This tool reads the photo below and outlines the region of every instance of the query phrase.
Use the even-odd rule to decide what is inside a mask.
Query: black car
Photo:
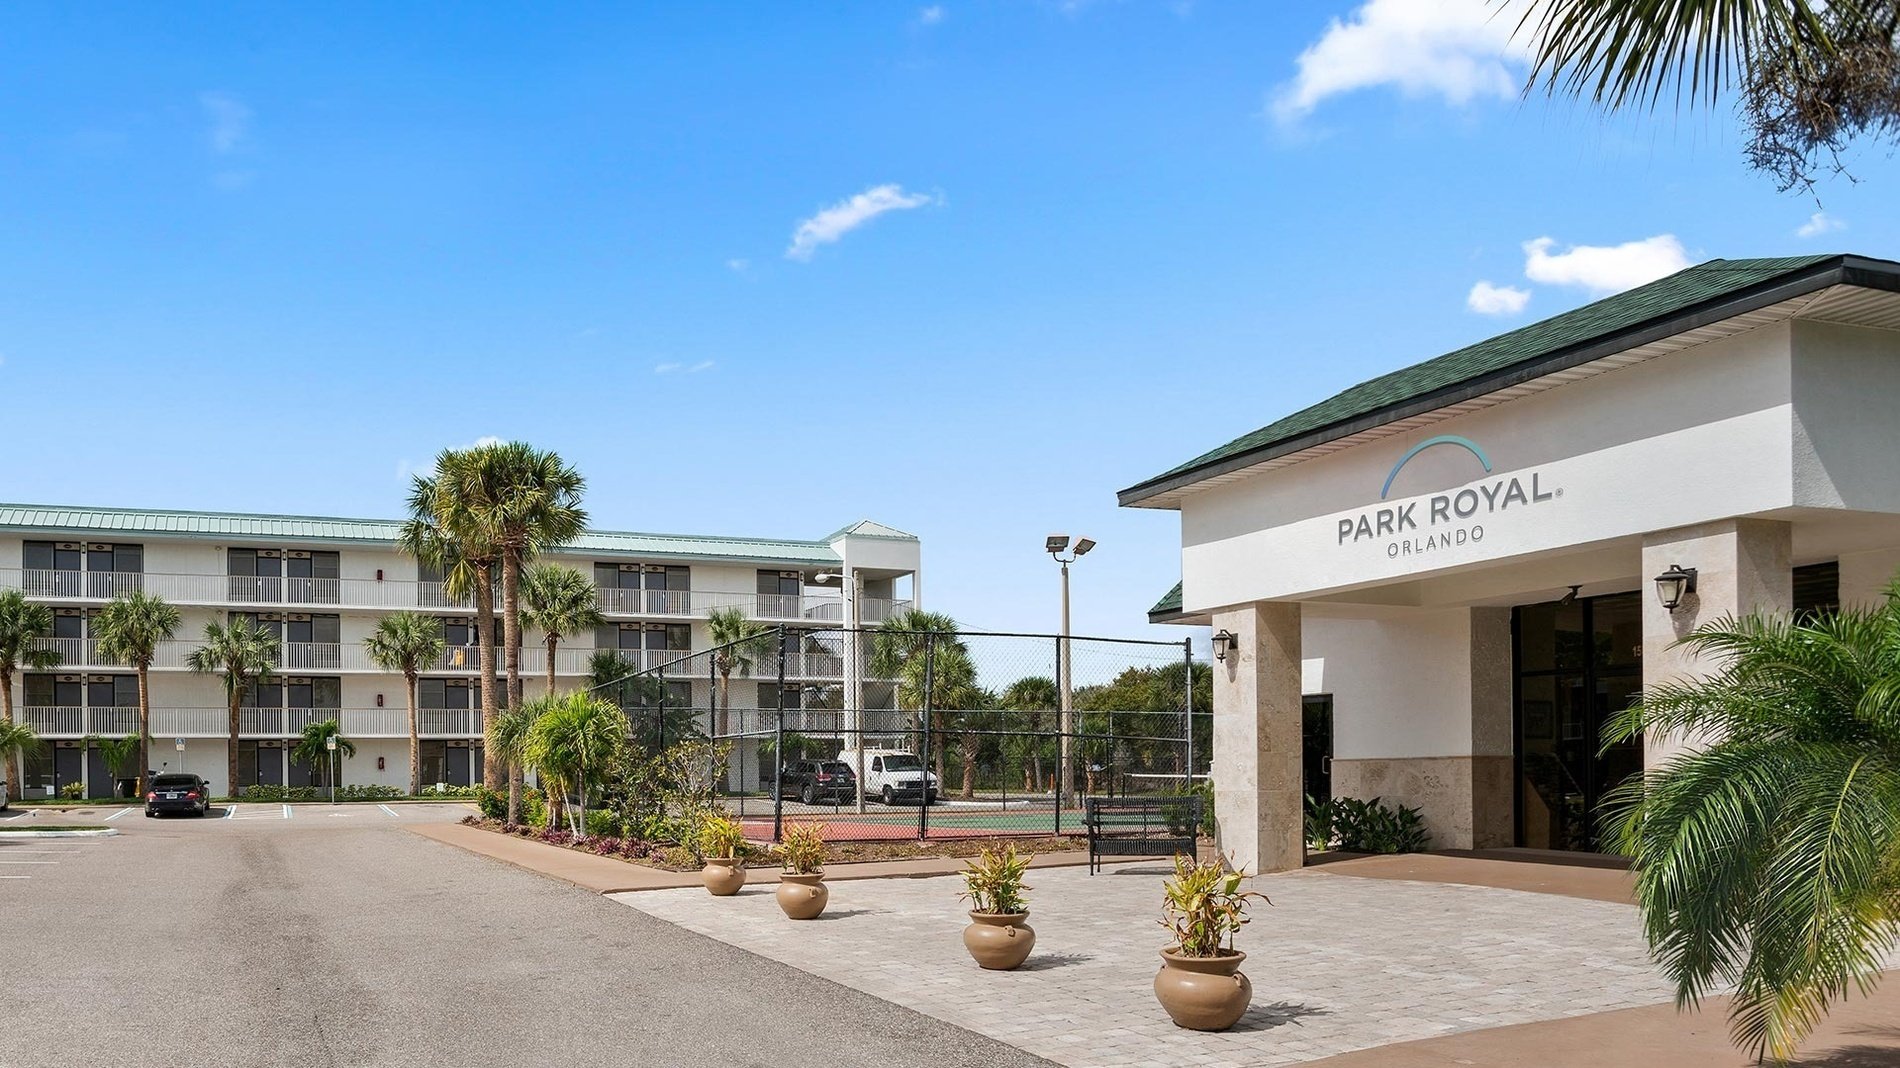
[[[145,816],[154,817],[161,813],[186,812],[201,818],[209,813],[210,791],[205,780],[194,774],[162,774],[153,777],[148,785],[145,801]]]
[[[855,799],[857,787],[855,775],[847,764],[834,760],[797,760],[785,762],[782,769],[779,786],[781,797],[793,797],[808,804],[827,803],[835,805]]]

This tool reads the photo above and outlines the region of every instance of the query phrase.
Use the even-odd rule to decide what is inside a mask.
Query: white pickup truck
[[[839,758],[853,765],[865,794],[889,806],[904,801],[923,801],[928,804],[936,804],[939,785],[936,775],[927,771],[917,755],[908,751],[887,749],[864,749],[862,753],[862,767],[857,766],[859,753],[847,749]]]

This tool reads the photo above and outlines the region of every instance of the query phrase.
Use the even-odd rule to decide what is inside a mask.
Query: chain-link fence
[[[831,838],[845,840],[1082,833],[1083,797],[1182,793],[1208,761],[1211,676],[1207,665],[1194,662],[1189,644],[1057,635],[769,627],[696,653],[641,650],[644,666],[629,656],[603,656],[595,669],[596,688],[626,709],[636,739],[651,752],[690,738],[713,739],[727,752],[719,792],[754,838],[776,837],[785,818],[822,819]]]

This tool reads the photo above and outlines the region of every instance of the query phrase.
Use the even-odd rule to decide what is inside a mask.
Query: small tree
[[[400,672],[405,678],[408,718],[409,748],[409,793],[413,796],[421,793],[418,693],[419,673],[424,665],[432,663],[443,654],[445,647],[440,624],[434,620],[416,613],[404,611],[382,617],[375,630],[363,641],[369,660],[385,670]]]
[[[17,670],[52,668],[60,662],[55,651],[41,647],[40,640],[53,632],[53,614],[50,608],[28,602],[20,590],[0,590],[0,723],[14,724],[13,677]],[[9,798],[19,798],[21,786],[20,751],[8,750],[7,761],[10,770],[7,789]]]
[[[521,592],[525,607],[523,618],[527,625],[543,631],[546,648],[546,694],[554,694],[556,682],[556,654],[560,640],[596,627],[606,622],[599,608],[599,594],[593,581],[576,569],[559,565],[546,564],[533,567],[523,577]]]
[[[713,646],[712,653],[714,667],[719,679],[719,702],[722,711],[715,732],[721,736],[730,732],[730,678],[735,673],[747,675],[766,651],[768,627],[750,619],[738,607],[724,607],[712,611],[707,616],[708,637]]]
[[[91,624],[100,655],[133,666],[137,676],[139,719],[139,749],[136,795],[144,792],[146,775],[151,763],[151,748],[149,671],[160,643],[170,639],[182,622],[179,611],[159,597],[140,591],[122,592],[104,606]]]
[[[335,738],[335,753],[338,759],[342,756],[354,757],[357,752],[353,742],[342,736],[339,720],[333,718],[308,724],[303,728],[298,742],[292,750],[292,757],[312,767],[322,766],[324,770],[323,786],[334,785],[337,777],[329,742]]]
[[[36,753],[43,748],[44,743],[30,727],[10,720],[0,721],[0,757],[4,757],[12,767],[18,768],[22,757]],[[18,779],[13,778],[9,780],[17,789]]]
[[[500,711],[489,724],[485,733],[486,751],[512,767],[521,767],[525,762],[528,735],[539,710],[533,703],[526,706],[511,706]],[[519,823],[521,804],[519,781],[511,778],[508,800],[506,822],[512,824]]]
[[[590,784],[599,782],[602,774],[613,766],[628,745],[625,718],[616,706],[589,693],[576,693],[540,700],[523,749],[524,763],[535,768],[552,794],[563,796],[572,789],[578,797],[578,812],[570,817],[574,831],[584,834]]]
[[[146,739],[135,732],[116,739],[94,736],[85,739],[88,745],[99,750],[103,762],[116,780],[139,779],[142,756],[147,752]],[[118,796],[115,781],[111,796]]]
[[[228,788],[234,797],[239,791],[238,755],[240,730],[240,711],[245,696],[251,687],[268,680],[276,667],[279,645],[275,636],[259,628],[246,618],[240,617],[227,624],[207,622],[202,644],[191,652],[186,663],[194,673],[220,675],[226,692],[228,704]]]

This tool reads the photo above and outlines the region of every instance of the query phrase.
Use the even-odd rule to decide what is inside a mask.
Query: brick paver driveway
[[[1672,993],[1647,963],[1633,907],[1483,887],[1355,878],[1311,870],[1254,880],[1273,900],[1239,938],[1255,993],[1254,1008],[1235,1031],[1211,1036],[1176,1029],[1154,1001],[1150,984],[1166,934],[1158,924],[1162,869],[1152,862],[1127,865],[1092,878],[1079,868],[1032,872],[1031,922],[1038,932],[1037,952],[1015,973],[984,973],[966,955],[958,935],[965,922],[955,877],[844,882],[833,886],[829,914],[818,922],[784,920],[771,896],[775,875],[758,871],[741,897],[715,900],[698,888],[614,895],[630,907],[1068,1065],[1264,1065],[1292,1063],[1405,1040],[1668,1001]]]

